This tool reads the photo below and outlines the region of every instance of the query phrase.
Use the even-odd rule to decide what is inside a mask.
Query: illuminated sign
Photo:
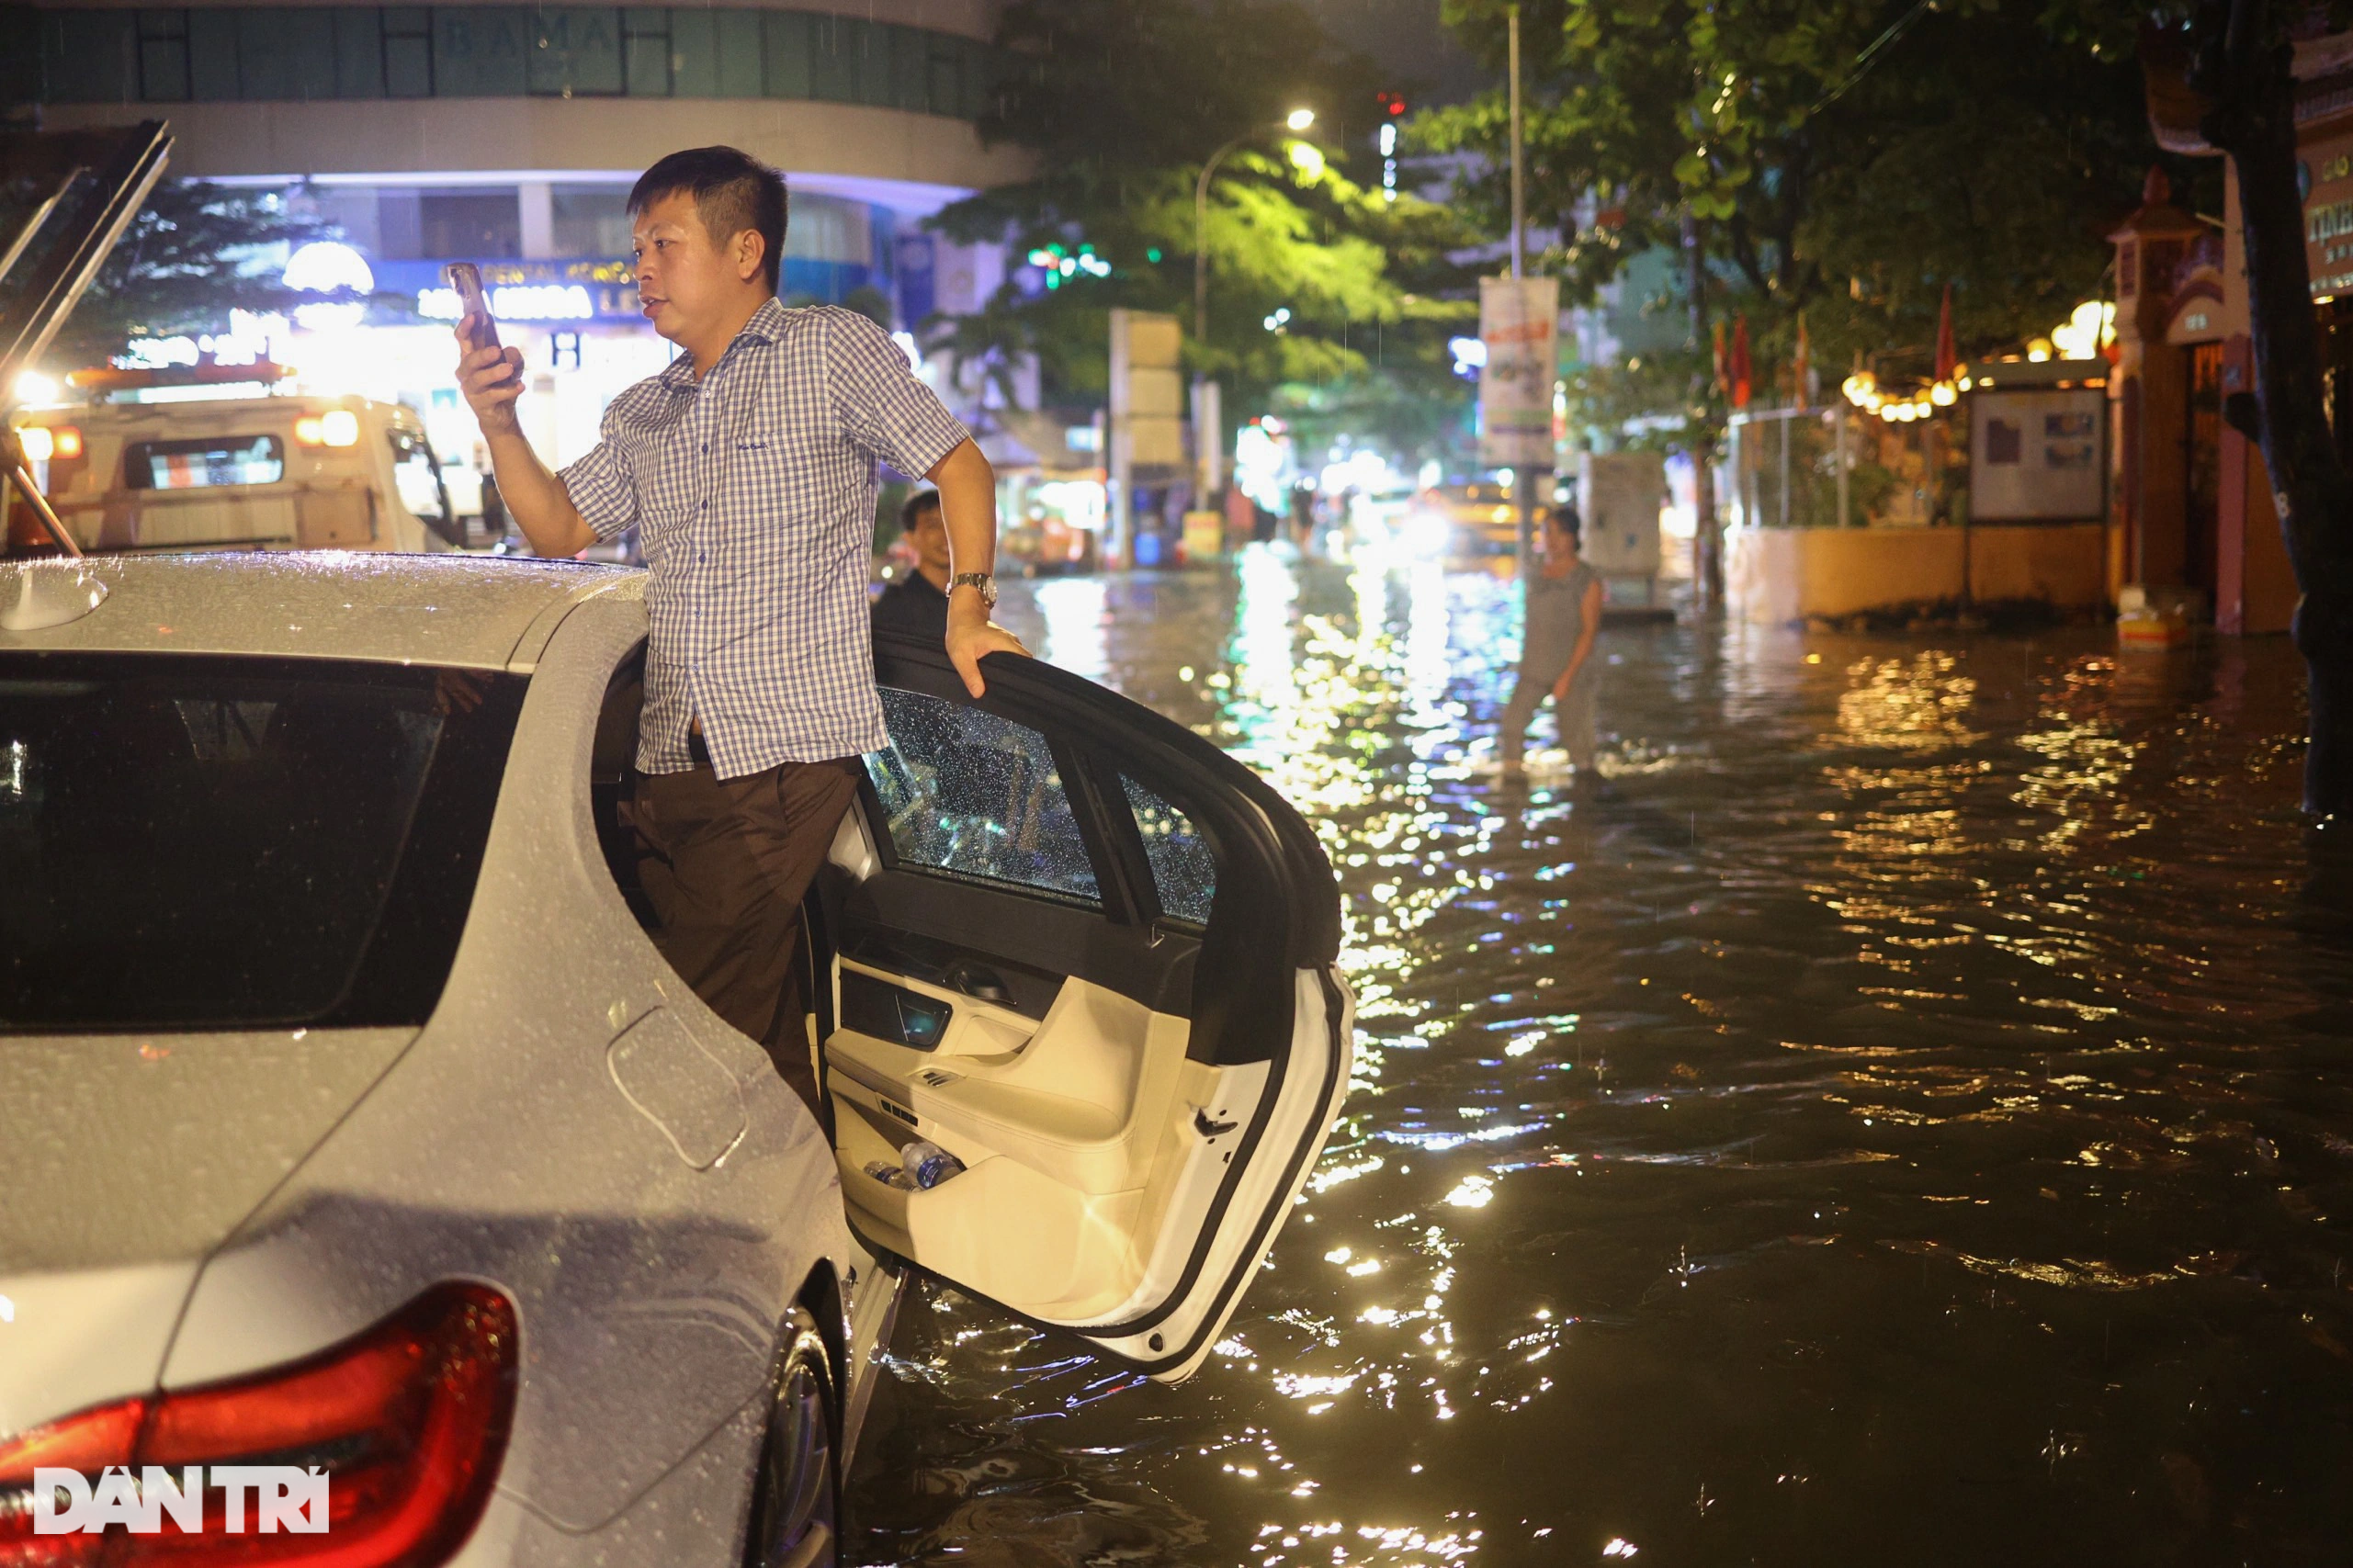
[[[593,319],[598,312],[586,287],[579,285],[504,285],[487,290],[492,315],[506,321],[573,321]],[[458,294],[453,288],[442,287],[422,289],[417,296],[417,313],[430,319],[454,321],[460,318],[461,310]]]
[[[642,319],[631,265],[622,260],[507,259],[478,262],[492,312],[502,320],[521,322],[571,323]],[[460,311],[455,292],[447,286],[442,260],[379,261],[375,268],[379,287],[413,299],[417,315],[431,321],[456,321]]]

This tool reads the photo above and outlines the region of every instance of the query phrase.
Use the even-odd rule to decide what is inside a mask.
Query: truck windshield
[[[332,660],[14,652],[0,654],[0,1033],[423,1023],[438,1001],[467,916],[525,681],[492,673]]]

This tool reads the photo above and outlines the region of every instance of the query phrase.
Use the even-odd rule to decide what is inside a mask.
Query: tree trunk
[[[2328,420],[2298,178],[2291,45],[2274,29],[2265,0],[2231,0],[2226,19],[2220,6],[2202,6],[2193,83],[2212,104],[2202,128],[2210,142],[2231,155],[2235,164],[2246,261],[2256,390],[2251,411],[2238,395],[2230,400],[2231,423],[2259,441],[2302,601],[2293,620],[2293,639],[2308,666],[2310,740],[2305,772],[2305,807],[2316,815],[2353,821],[2353,479],[2341,460]]]
[[[1710,611],[1721,609],[1724,599],[1722,538],[1716,513],[1713,469],[1716,444],[1712,423],[1703,416],[1695,421],[1690,454],[1694,467],[1693,592],[1695,608]],[[1686,209],[1681,221],[1681,239],[1687,265],[1687,286],[1694,347],[1704,362],[1711,349],[1712,340],[1706,305],[1704,255],[1694,217]],[[1709,372],[1703,370],[1694,407],[1706,407]]]

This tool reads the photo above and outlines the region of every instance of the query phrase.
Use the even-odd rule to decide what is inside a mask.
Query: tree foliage
[[[277,276],[288,248],[332,232],[322,221],[299,214],[276,192],[225,187],[197,180],[160,181],[65,323],[45,358],[59,368],[104,364],[135,337],[224,333],[232,309],[283,312],[321,296],[285,289]],[[0,204],[0,231],[12,234],[32,198],[29,186]],[[37,259],[28,254],[11,281],[20,285]],[[63,227],[53,222],[43,237]]]
[[[1051,246],[1110,271],[1078,270],[1049,289],[1017,273],[979,312],[938,324],[934,336],[967,361],[1035,353],[1049,400],[1095,401],[1106,386],[1107,310],[1114,306],[1173,312],[1185,325],[1187,367],[1224,381],[1233,413],[1273,406],[1278,394],[1303,410],[1341,401],[1404,415],[1433,397],[1461,404],[1465,385],[1451,377],[1444,339],[1470,317],[1461,269],[1449,258],[1465,234],[1448,210],[1407,197],[1390,203],[1348,173],[1369,152],[1376,111],[1371,66],[1334,43],[1295,0],[1018,0],[1004,12],[998,40],[1016,62],[979,129],[985,140],[1024,146],[1035,155],[1036,175],[953,205],[937,222],[951,238],[1007,243],[1015,261]],[[1201,244],[1209,266],[1207,340],[1193,342],[1196,179],[1205,161],[1232,141],[1213,178]],[[1303,105],[1318,111],[1310,139],[1326,166],[1304,171],[1290,159],[1285,113]],[[1410,389],[1411,396],[1366,392],[1374,384]],[[1399,432],[1431,423],[1419,415],[1396,423]]]
[[[2132,209],[2155,150],[2146,130],[2129,9],[2050,0],[1533,0],[1522,15],[1531,223],[1560,234],[1544,262],[1587,296],[1646,247],[1679,245],[1687,214],[1704,250],[1716,315],[1748,314],[1765,384],[1767,363],[1788,357],[1799,311],[1806,314],[1816,365],[1841,369],[1855,351],[1925,369],[1946,284],[1951,285],[1962,353],[2013,349],[2099,292],[2109,256],[2105,230]],[[1500,95],[1422,117],[1415,131],[1430,147],[1485,152],[1490,168],[1465,186],[1491,228],[1501,224],[1504,110]],[[1494,0],[1447,0],[1450,21],[1500,65],[1503,10]]]

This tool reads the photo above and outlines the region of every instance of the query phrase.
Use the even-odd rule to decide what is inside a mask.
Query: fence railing
[[[1745,411],[1730,417],[1722,491],[1728,499],[1731,523],[1736,526],[1838,527],[1926,525],[1935,520],[1951,479],[1942,473],[1951,435],[1938,419],[1891,426],[1840,401],[1827,407]]]

